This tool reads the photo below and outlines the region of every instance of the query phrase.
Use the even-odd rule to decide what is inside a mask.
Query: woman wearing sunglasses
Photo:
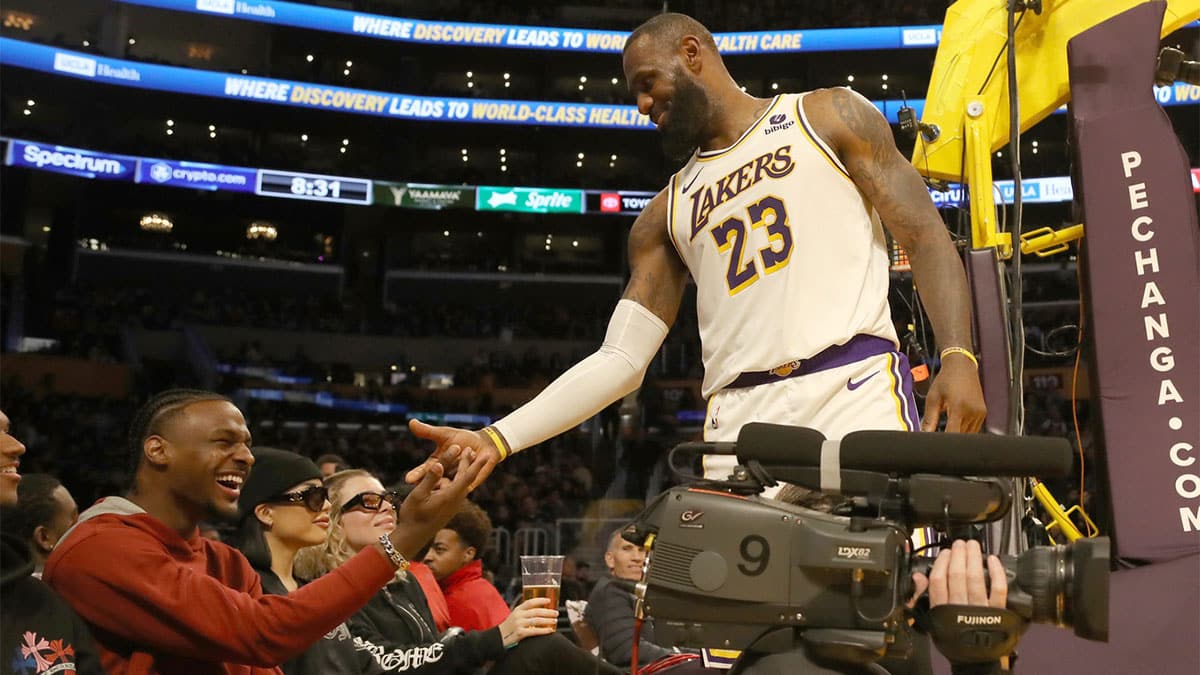
[[[309,459],[293,452],[271,448],[257,447],[253,450],[255,463],[239,497],[239,529],[236,544],[260,576],[264,594],[287,595],[303,584],[294,575],[294,562],[299,551],[324,543],[330,526],[330,506],[318,467]],[[357,645],[343,623],[295,659],[282,665],[285,675],[316,675],[326,673],[387,673],[368,652]]]
[[[408,575],[398,575],[397,581],[385,587],[348,621],[351,634],[368,647],[382,667],[419,675],[471,675],[487,662],[493,662],[488,675],[557,675],[564,673],[619,675],[621,671],[583,651],[556,632],[557,609],[546,607],[547,599],[533,599],[518,605],[501,625],[484,631],[465,631],[455,627],[439,635],[421,587]],[[305,569],[317,574],[331,571],[395,527],[395,515],[400,501],[397,493],[385,492],[381,482],[366,471],[354,470],[336,473],[325,482],[332,505],[329,534],[322,546],[305,552]]]

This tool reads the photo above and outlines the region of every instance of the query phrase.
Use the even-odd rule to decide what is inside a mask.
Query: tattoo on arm
[[[672,325],[678,312],[686,279],[686,270],[669,240],[666,231],[666,196],[661,192],[638,218],[631,230],[628,243],[628,251],[630,266],[630,279],[622,297],[637,302],[650,310],[668,325]]]
[[[832,107],[837,116],[853,137],[849,142],[854,151],[841,153],[853,180],[860,187],[902,244],[911,244],[910,238],[921,233],[920,225],[931,221],[937,224],[941,222],[919,175],[897,149],[890,127],[876,109],[854,93],[839,88],[831,90]]]

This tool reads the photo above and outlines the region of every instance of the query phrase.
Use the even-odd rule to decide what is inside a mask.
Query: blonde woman
[[[484,631],[464,631],[458,628],[438,633],[421,587],[410,575],[400,575],[377,594],[347,622],[352,635],[369,649],[383,668],[401,670],[418,675],[475,673],[480,666],[493,661],[489,675],[557,675],[561,673],[599,673],[603,675],[619,675],[620,671],[578,648],[556,633],[557,609],[547,607],[549,599],[533,599],[518,605],[501,625]],[[397,493],[386,491],[379,480],[364,470],[348,470],[331,475],[325,483],[332,506],[329,531],[324,545],[304,552],[296,562],[297,574],[315,576],[332,571],[395,527],[400,498]]]

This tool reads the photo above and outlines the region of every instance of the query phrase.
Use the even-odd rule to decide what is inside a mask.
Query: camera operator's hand
[[[928,589],[931,607],[948,604],[984,606],[1000,609],[1006,608],[1007,592],[1007,579],[1005,570],[998,557],[989,554],[987,562],[987,573],[990,578],[990,594],[985,581],[985,572],[981,547],[977,541],[955,540],[949,550],[942,550],[935,562],[928,577],[918,572],[912,574],[916,591],[908,606],[911,606]]]

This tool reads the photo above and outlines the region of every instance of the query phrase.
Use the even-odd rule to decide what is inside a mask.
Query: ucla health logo
[[[69,53],[59,52],[55,52],[53,70],[91,78],[96,76],[97,63],[94,59]]]
[[[211,12],[232,15],[235,11],[235,0],[196,0],[196,8],[201,11]]]
[[[150,177],[155,181],[159,183],[164,183],[169,181],[173,176],[172,168],[167,163],[159,162],[151,166],[149,173]]]

